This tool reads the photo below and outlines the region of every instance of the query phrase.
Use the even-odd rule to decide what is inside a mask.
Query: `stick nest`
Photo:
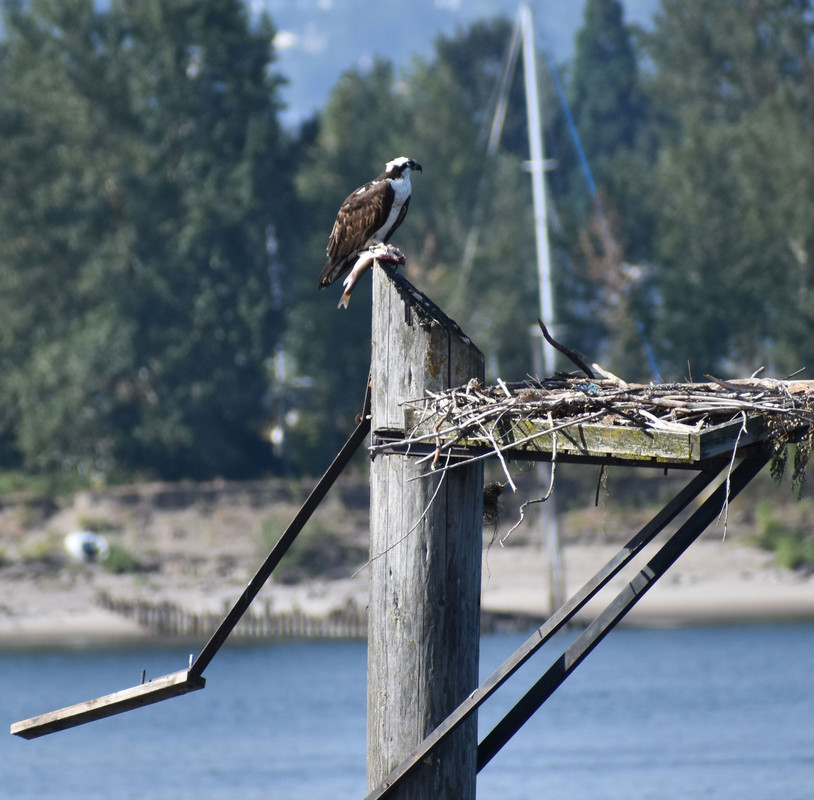
[[[566,427],[589,423],[612,426],[633,426],[648,430],[695,433],[714,426],[740,420],[745,427],[749,419],[762,418],[769,432],[768,441],[772,451],[771,473],[779,481],[787,466],[787,444],[796,441],[793,463],[792,482],[798,493],[802,491],[806,468],[814,443],[814,383],[753,378],[721,381],[708,375],[709,383],[628,384],[618,379],[593,379],[560,374],[547,379],[530,378],[518,384],[499,381],[495,386],[485,386],[474,380],[462,387],[435,393],[404,403],[416,411],[424,422],[432,417],[434,434],[409,435],[404,443],[435,440],[438,444],[433,462],[436,466],[441,455],[474,431],[491,441],[502,462],[501,449],[492,433],[497,424],[519,420],[543,421],[548,423],[541,436]]]

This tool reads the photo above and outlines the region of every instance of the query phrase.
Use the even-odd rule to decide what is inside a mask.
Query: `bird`
[[[343,284],[344,290],[337,308],[347,308],[353,287],[376,259],[404,264],[404,256],[398,249],[387,245],[389,239],[405,218],[409,205],[412,190],[410,176],[412,172],[423,171],[421,165],[411,158],[400,156],[386,163],[384,172],[355,190],[344,200],[337,214],[327,246],[328,260],[319,277],[318,287],[323,290],[351,269]]]

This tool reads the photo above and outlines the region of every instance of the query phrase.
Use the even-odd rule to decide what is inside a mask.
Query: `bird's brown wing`
[[[383,177],[368,183],[348,196],[342,204],[337,215],[329,240],[327,248],[328,261],[320,274],[319,283],[320,288],[325,288],[350,269],[357,254],[366,247],[370,239],[386,221],[388,205],[388,193],[392,194],[392,189],[387,181]]]

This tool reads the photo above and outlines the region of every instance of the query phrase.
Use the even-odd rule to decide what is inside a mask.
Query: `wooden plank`
[[[552,433],[547,433],[551,426],[548,421],[536,419],[503,420],[490,431],[499,445],[507,448],[506,455],[511,458],[532,459],[550,455],[556,449],[557,454],[595,459],[600,458],[614,458],[632,462],[694,465],[732,452],[733,446],[744,447],[766,438],[769,433],[762,418],[750,418],[743,432],[741,419],[696,431],[666,431],[625,426],[586,424],[563,427]],[[422,418],[415,409],[405,408],[403,412],[404,424],[403,435],[413,438],[434,433],[439,420],[436,416]],[[494,448],[488,437],[471,431],[458,442],[458,447],[486,451]],[[454,437],[444,435],[430,439],[427,443],[445,442]]]
[[[203,688],[205,687],[205,678],[191,675],[188,669],[157,678],[137,686],[30,718],[11,725],[10,733],[26,739],[31,739],[111,716]]]
[[[744,431],[742,419],[706,428],[697,436],[697,449],[693,452],[699,462],[725,454],[731,454],[734,447],[742,448],[768,438],[769,432],[766,419],[762,417],[747,418],[746,427]]]
[[[30,739],[80,725],[203,688],[206,682],[201,674],[226,640],[289,547],[369,432],[370,388],[367,387],[361,419],[353,433],[315,487],[270,553],[189,669],[158,678],[135,687],[34,717],[11,725],[11,734]]]
[[[419,478],[428,468],[401,454],[381,454],[371,463],[370,597],[368,631],[368,786],[372,790],[477,686],[483,473],[480,462],[448,473]],[[372,428],[380,430],[402,427],[402,401],[428,390],[436,391],[483,374],[483,356],[436,308],[400,277],[376,268],[374,272],[372,359]],[[477,731],[473,716],[398,789],[398,798],[433,798],[437,800],[475,800]]]

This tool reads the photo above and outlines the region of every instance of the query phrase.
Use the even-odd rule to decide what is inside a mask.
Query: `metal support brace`
[[[367,435],[370,431],[371,387],[368,381],[362,412],[356,428],[301,507],[297,514],[277,542],[242,594],[234,604],[190,667],[189,672],[192,677],[200,676],[217,653],[298,535]]]
[[[369,432],[371,427],[370,410],[370,386],[368,382],[362,413],[356,428],[312,491],[288,527],[274,546],[266,559],[189,668],[145,683],[143,674],[141,685],[11,724],[11,734],[30,739],[63,730],[196,690],[204,688],[205,682],[202,674],[239,621],[271,574]]]
[[[482,769],[519,729],[528,720],[596,646],[675,562],[720,513],[725,504],[735,497],[757,474],[768,461],[767,456],[744,460],[734,471],[669,539],[647,564],[616,597],[482,741],[478,748],[478,772]]]
[[[556,633],[560,630],[617,574],[720,475],[730,462],[718,461],[713,469],[699,473],[593,577],[557,611],[418,746],[365,800],[379,800],[388,796],[465,720],[491,696]],[[725,501],[737,495],[766,463],[767,457],[762,455],[745,460],[686,523],[672,536],[659,553],[603,613],[482,742],[478,750],[478,771],[484,766],[582,660],[709,524],[720,511]],[[561,668],[571,654],[567,672]],[[559,679],[552,683],[555,674]]]

